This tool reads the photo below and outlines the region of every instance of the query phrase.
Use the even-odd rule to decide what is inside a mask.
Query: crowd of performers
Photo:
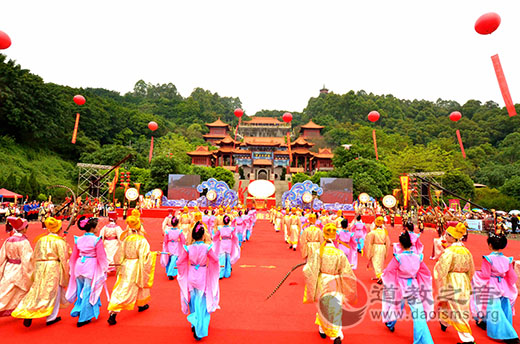
[[[180,289],[181,307],[191,326],[194,338],[198,340],[208,335],[210,316],[219,306],[219,279],[230,278],[233,264],[240,258],[242,244],[250,240],[256,220],[256,211],[241,208],[209,209],[202,212],[196,207],[192,212],[185,208],[176,214],[172,210],[162,223],[163,240],[162,251],[151,251],[141,219],[139,210],[134,209],[125,220],[125,231],[117,223],[117,213],[109,212],[109,223],[99,230],[97,217],[80,217],[75,225],[85,234],[75,237],[72,249],[65,239],[61,221],[51,216],[45,219],[46,232],[35,239],[34,250],[25,234],[28,227],[27,219],[15,217],[7,217],[6,230],[10,235],[0,250],[0,316],[10,316],[22,319],[24,326],[30,327],[34,319],[45,318],[47,326],[60,322],[59,307],[70,303],[74,304],[70,316],[78,318],[76,326],[81,327],[98,318],[101,310],[101,294],[104,290],[107,296],[108,324],[117,325],[117,315],[124,310],[132,310],[137,306],[139,313],[148,309],[155,272],[157,255],[170,281],[177,279]],[[107,275],[112,272],[118,276],[110,294],[106,287]]]
[[[429,344],[434,343],[427,322],[436,318],[442,331],[446,331],[450,325],[457,331],[461,343],[474,343],[470,322],[473,318],[476,325],[486,331],[489,338],[507,343],[520,343],[512,322],[515,302],[518,294],[517,275],[519,263],[501,253],[507,245],[506,233],[490,232],[487,241],[490,253],[482,257],[482,270],[475,271],[473,256],[464,245],[464,239],[468,236],[465,222],[447,220],[439,230],[433,254],[430,258],[436,261],[432,274],[424,262],[423,247],[420,238],[421,232],[409,221],[405,222],[397,243],[391,244],[385,217],[378,215],[372,224],[364,224],[359,214],[351,224],[340,212],[324,211],[317,213],[308,210],[272,208],[269,213],[275,231],[284,233],[285,241],[293,251],[299,244],[302,256],[306,261],[303,271],[306,282],[304,294],[304,303],[319,303],[319,311],[315,318],[321,338],[329,337],[337,344],[344,338],[342,331],[342,305],[355,302],[357,295],[355,270],[359,268],[358,255],[364,255],[369,262],[368,268],[373,269],[375,283],[382,284],[382,319],[389,331],[394,332],[398,320],[404,316],[403,309],[408,303],[413,321],[413,344]],[[436,290],[438,308],[434,310],[434,285]],[[386,267],[385,260],[390,253],[394,256]]]

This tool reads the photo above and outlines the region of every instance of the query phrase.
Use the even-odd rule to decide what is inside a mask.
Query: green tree
[[[308,175],[304,173],[295,173],[297,174],[293,174],[291,180],[293,185],[297,183],[299,183],[303,182],[307,180],[311,180],[311,177]]]
[[[470,177],[462,172],[457,170],[453,170],[448,172],[443,176],[442,181],[442,186],[448,190],[458,195],[467,199],[475,198],[475,191],[474,184]]]
[[[505,182],[503,186],[499,190],[506,195],[516,198],[518,200],[520,200],[520,176],[513,176]]]
[[[157,156],[152,160],[150,168],[150,177],[148,182],[146,186],[146,190],[151,190],[156,188],[160,188],[164,194],[167,194],[168,186],[168,178],[169,174],[178,174],[178,165],[175,159],[172,159],[165,156]]]
[[[496,209],[500,210],[507,211],[520,208],[520,201],[512,197],[506,195],[502,193],[498,190],[494,188],[481,188],[476,190],[476,195],[475,202],[480,205],[488,209]]]

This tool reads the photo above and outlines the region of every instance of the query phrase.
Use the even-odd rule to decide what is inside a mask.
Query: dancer
[[[409,305],[413,320],[413,344],[433,344],[433,340],[427,324],[433,311],[432,280],[431,274],[423,261],[423,255],[415,253],[412,249],[412,243],[410,235],[408,231],[404,231],[399,238],[399,244],[401,248],[383,272],[382,279],[384,285],[382,309],[382,313],[383,321],[390,331],[394,332],[396,323],[404,308],[406,301]]]
[[[477,320],[477,326],[487,331],[487,336],[495,340],[504,340],[505,343],[520,343],[517,333],[513,327],[512,320],[514,311],[513,307],[517,298],[518,290],[516,286],[517,276],[513,266],[513,258],[504,256],[501,251],[507,246],[507,239],[505,235],[496,235],[491,233],[487,240],[488,245],[491,252],[489,255],[483,256],[481,271],[477,271],[473,277],[472,310],[473,315]]]
[[[471,253],[463,244],[460,240],[464,235],[466,231],[465,227],[461,223],[455,227],[448,227],[446,230],[446,240],[449,245],[439,259],[434,268],[434,277],[439,290],[438,294],[439,304],[440,322],[441,328],[444,332],[450,324],[454,327],[462,342],[468,344],[474,343],[469,321],[471,315],[470,310],[471,280],[475,271],[473,259]]]
[[[61,221],[49,216],[44,223],[49,234],[40,237],[36,243],[32,259],[35,263],[34,280],[32,286],[11,315],[16,318],[24,318],[24,326],[29,327],[32,323],[32,319],[46,317],[46,324],[51,325],[60,321],[62,319],[58,315],[60,304],[67,305],[64,289],[68,284],[69,276],[68,268],[69,252],[70,249],[63,237],[59,236],[62,226]]]
[[[340,224],[340,228],[337,233],[337,237],[336,242],[337,248],[344,252],[353,270],[357,270],[358,260],[358,253],[356,245],[355,235],[356,234],[348,230],[348,219],[343,219]]]
[[[282,221],[283,215],[279,206],[278,209],[273,211],[274,217],[274,227],[276,232],[279,232],[282,228]],[[285,240],[287,243],[287,239],[285,236]]]
[[[354,237],[357,244],[357,249],[358,253],[363,254],[364,244],[365,246],[365,239],[368,231],[362,219],[361,215],[357,215],[356,217],[356,221],[353,222],[351,226],[351,231],[354,232]]]
[[[100,232],[100,237],[103,241],[103,243],[105,250],[108,263],[108,272],[116,272],[116,267],[114,264],[114,257],[117,251],[121,245],[121,239],[122,231],[121,227],[117,225],[117,212],[109,212],[108,215],[109,219],[109,223],[102,228]]]
[[[165,229],[165,232],[163,244],[163,251],[161,255],[160,262],[162,266],[164,266],[169,280],[173,280],[177,274],[177,262],[180,252],[182,248],[185,243],[185,239],[183,234],[181,230],[177,227],[179,222],[178,217],[174,217],[169,219],[169,221]]]
[[[192,219],[190,215],[189,210],[187,206],[185,206],[182,211],[182,213],[179,220],[179,226],[183,233],[186,240],[188,237],[188,233],[191,227],[192,221]]]
[[[336,227],[334,223],[330,223],[323,228],[324,241],[321,245],[319,252],[309,259],[303,269],[305,281],[304,303],[309,303],[320,302],[320,311],[316,317],[316,323],[319,327],[319,333],[322,338],[328,337],[334,340],[334,344],[340,344],[343,338],[342,328],[342,305],[345,303],[354,303],[357,296],[356,281],[356,277],[352,271],[346,257],[342,251],[334,247],[334,241],[336,237]]]
[[[390,240],[387,232],[384,226],[384,220],[382,216],[378,216],[374,223],[375,227],[366,237],[366,256],[369,261],[369,268],[370,264],[374,270],[375,276],[373,279],[377,280],[378,285],[382,283],[381,278],[383,271],[385,260],[390,247]]]
[[[320,228],[315,225],[316,221],[316,215],[313,213],[309,215],[308,220],[309,225],[304,229],[302,234],[300,238],[301,246],[301,253],[303,259],[309,259],[318,252],[322,242],[323,242],[323,233]]]
[[[114,259],[116,264],[120,266],[108,308],[110,316],[107,322],[111,325],[117,324],[116,317],[121,310],[133,310],[137,303],[139,313],[149,308],[148,302],[151,300],[150,290],[153,285],[156,257],[156,253],[150,251],[149,243],[143,235],[143,230],[140,219],[134,215],[127,217],[126,222],[129,228],[128,234],[124,239],[121,246]]]
[[[30,288],[32,283],[31,279],[34,267],[31,261],[33,250],[28,239],[25,235],[28,227],[28,222],[24,219],[9,216],[6,220],[6,231],[12,235],[5,241],[0,250],[0,317],[5,316],[10,316],[12,312],[18,305]]]
[[[70,258],[70,278],[66,294],[66,298],[71,303],[75,303],[71,313],[71,317],[78,317],[77,327],[81,327],[91,322],[92,318],[98,318],[101,304],[100,295],[107,278],[108,262],[104,246],[101,238],[96,236],[98,222],[98,218],[91,218],[81,217],[77,223],[79,229],[86,232],[83,236],[74,238],[74,245],[72,254]]]
[[[220,279],[230,277],[232,269],[232,265],[240,258],[240,249],[239,238],[235,227],[229,226],[230,220],[229,216],[225,215],[223,221],[225,225],[218,227],[213,237],[214,249],[215,252],[219,258],[220,270]]]
[[[162,225],[161,227],[163,232],[163,236],[165,233],[165,231],[170,222],[171,219],[174,215],[174,211],[173,209],[169,209],[168,211],[168,215],[163,219]]]
[[[195,244],[189,246],[185,246],[178,259],[178,268],[179,274],[178,281],[181,292],[181,307],[184,314],[188,314],[187,318],[191,325],[194,337],[198,340],[208,335],[208,330],[210,319],[210,314],[219,308],[219,265],[218,258],[211,245],[205,244],[202,240],[204,236],[205,229],[202,223],[196,222],[192,230],[192,236]]]
[[[241,247],[243,242],[244,242],[245,238],[246,223],[241,211],[238,211],[238,216],[234,219],[232,224],[236,231],[236,235],[237,235],[240,247]],[[226,225],[225,221],[223,225]]]
[[[414,225],[412,222],[408,222],[404,225],[403,229],[408,232],[412,243],[412,245],[410,249],[415,253],[421,255],[422,255],[424,247],[421,241],[420,240],[420,234],[416,234],[414,231]],[[402,248],[400,244],[395,242],[394,247],[394,254],[399,253],[401,253]]]

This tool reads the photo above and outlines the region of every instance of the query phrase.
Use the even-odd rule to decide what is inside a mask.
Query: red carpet
[[[330,343],[330,341],[321,339],[314,324],[316,306],[302,304],[304,282],[300,268],[296,270],[275,295],[269,301],[264,300],[290,268],[301,261],[300,252],[289,251],[281,233],[276,233],[268,222],[259,220],[250,242],[244,244],[241,259],[234,267],[231,279],[221,280],[221,309],[212,314],[209,335],[200,342],[209,343]],[[63,321],[47,328],[44,319],[34,320],[31,328],[24,328],[21,320],[7,317],[0,318],[0,331],[6,343],[72,343],[79,344],[96,342],[109,343],[150,343],[195,342],[185,315],[181,313],[178,281],[169,281],[164,274],[164,268],[157,266],[150,309],[142,313],[135,311],[123,311],[118,317],[118,324],[111,327],[107,324],[106,299],[102,296],[103,310],[98,320],[81,328],[76,328],[76,319],[69,316],[70,307],[60,310]],[[354,328],[345,330],[345,343],[375,343],[379,341],[408,344],[412,342],[412,321],[398,321],[395,333],[390,333],[381,322],[372,322],[367,315],[362,323]],[[162,237],[160,227],[162,219],[144,219],[144,224],[153,250],[160,250]],[[480,267],[481,255],[488,252],[484,236],[471,234],[467,245],[473,252],[477,267]],[[435,343],[456,343],[459,339],[452,327],[445,333],[441,332],[437,323],[431,322],[429,326]],[[355,275],[370,288],[372,271],[366,271],[367,260],[360,258],[359,267]],[[427,229],[422,238],[425,248],[425,257],[431,253],[433,231]],[[491,342],[484,332],[471,324],[477,343]],[[505,255],[513,255],[520,250],[520,242],[510,240]],[[29,238],[33,238],[41,232],[39,223],[30,226]],[[391,237],[394,242],[400,229],[391,230]],[[80,235],[76,227],[67,238],[71,243],[73,234]],[[116,278],[112,275],[109,279],[110,292]],[[5,241],[6,235],[2,228],[0,239]],[[513,324],[520,330],[519,321],[516,317]],[[371,308],[379,309],[381,304],[376,304]],[[434,265],[427,259],[430,270]]]

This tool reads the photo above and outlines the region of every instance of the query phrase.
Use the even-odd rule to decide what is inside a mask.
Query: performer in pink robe
[[[501,252],[507,245],[507,239],[505,235],[496,235],[491,233],[487,240],[491,253],[483,257],[482,266],[480,271],[476,271],[472,280],[473,293],[471,297],[471,311],[477,322],[477,326],[487,331],[487,335],[494,340],[503,340],[507,343],[520,343],[517,333],[513,327],[512,318],[514,314],[514,305],[517,298],[518,291],[516,286],[517,276],[513,264],[513,258],[505,256]]]
[[[411,222],[407,222],[404,227],[405,230],[408,231],[411,241],[412,245],[410,249],[413,252],[419,255],[423,255],[424,246],[420,240],[420,234],[416,234],[414,231],[414,224]],[[402,252],[402,248],[400,244],[398,243],[394,243],[394,249],[393,247],[394,254],[398,254]]]
[[[116,272],[116,267],[114,264],[114,257],[117,251],[121,245],[121,235],[123,231],[120,226],[116,224],[117,218],[117,212],[109,212],[108,215],[109,219],[109,223],[101,229],[99,235],[103,242],[109,266],[108,267],[108,272]]]
[[[229,226],[230,220],[229,216],[225,215],[223,219],[224,225],[218,227],[213,237],[213,241],[214,245],[213,249],[219,258],[220,270],[220,279],[230,277],[232,269],[232,265],[236,263],[240,257],[240,249],[238,237],[234,227]]]
[[[78,228],[86,232],[83,236],[74,238],[74,245],[72,255],[69,260],[70,270],[70,277],[66,295],[66,299],[70,302],[75,304],[71,312],[71,317],[78,317],[77,327],[83,326],[91,322],[92,318],[98,318],[101,304],[100,295],[107,279],[108,262],[104,247],[100,237],[95,236],[98,222],[98,218],[91,218],[81,217],[77,224]]]
[[[345,253],[350,264],[352,269],[353,270],[357,269],[358,259],[357,244],[355,238],[355,233],[348,230],[348,220],[344,218],[341,222],[341,230],[337,231],[337,234],[335,242],[335,246]]]
[[[211,245],[204,243],[203,239],[205,230],[202,222],[196,222],[192,230],[192,237],[195,242],[189,246],[184,246],[184,250],[181,253],[177,262],[179,275],[178,278],[181,294],[181,308],[183,313],[188,315],[188,320],[191,324],[194,337],[198,340],[208,335],[208,330],[210,319],[210,314],[219,308],[219,263],[218,258]]]
[[[368,230],[365,225],[362,221],[361,219],[361,215],[357,215],[356,219],[357,220],[352,223],[351,227],[351,231],[354,232],[355,242],[356,240],[357,245],[357,249],[358,253],[362,253],[364,247],[364,243]]]
[[[183,245],[185,244],[185,238],[182,234],[182,230],[178,227],[179,219],[176,217],[172,217],[169,221],[165,229],[165,232],[163,244],[163,251],[161,255],[160,261],[161,265],[165,267],[167,276],[169,280],[173,280],[176,275],[178,274],[177,269],[177,261],[180,253],[183,249]]]
[[[12,312],[30,289],[32,282],[31,278],[33,273],[34,267],[31,261],[31,257],[33,252],[29,241],[25,235],[29,223],[24,219],[9,216],[6,220],[6,231],[12,235],[5,241],[0,250],[0,316],[10,316]]]
[[[246,226],[243,215],[242,216],[242,211],[238,211],[238,216],[233,219],[232,225],[236,230],[239,241],[239,244],[241,247],[244,240],[244,236],[246,228]]]
[[[411,250],[412,242],[408,231],[404,231],[399,237],[400,253],[393,255],[395,256],[383,272],[382,279],[384,286],[382,308],[382,320],[392,333],[399,316],[401,316],[406,301],[410,308],[413,320],[413,344],[433,344],[433,340],[430,332],[427,323],[433,313],[432,277],[430,272],[423,261],[423,256],[415,253]]]

